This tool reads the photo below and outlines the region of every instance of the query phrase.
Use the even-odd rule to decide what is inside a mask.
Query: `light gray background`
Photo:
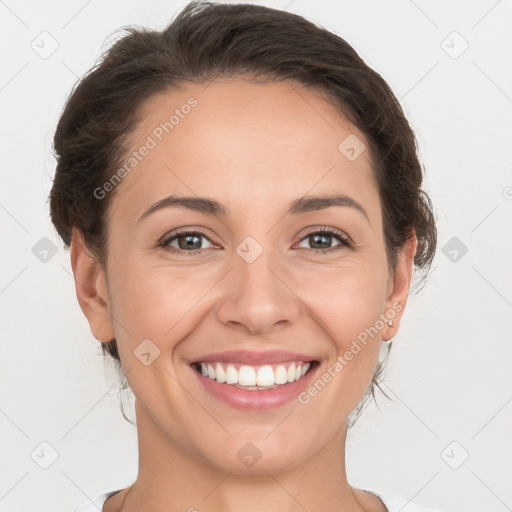
[[[511,279],[512,185],[511,164],[512,86],[512,1],[326,1],[278,0],[258,3],[298,13],[344,37],[390,84],[415,129],[426,171],[426,188],[436,206],[440,245],[427,286],[410,298],[401,330],[395,340],[384,386],[394,403],[379,395],[380,411],[370,404],[347,443],[348,482],[359,487],[389,492],[445,512],[504,511],[512,508],[512,408]],[[55,167],[50,147],[58,116],[71,87],[109,45],[114,30],[129,24],[163,27],[187,2],[183,1],[0,1],[0,45],[1,157],[0,221],[2,237],[0,285],[1,319],[1,452],[0,511],[68,511],[103,492],[130,484],[137,475],[136,430],[121,417],[116,392],[117,377],[109,365],[105,368],[99,344],[93,337],[76,299],[68,252],[63,251],[49,219],[46,201]],[[42,237],[48,237],[59,250],[44,263],[32,251]],[[443,254],[443,249],[455,237],[468,248],[466,255]],[[40,54],[51,49],[51,37],[59,44],[51,56]],[[51,465],[52,448],[42,442],[49,443],[59,456]],[[457,469],[449,467],[458,465],[467,451],[470,457]],[[470,46],[460,56],[465,39]]]

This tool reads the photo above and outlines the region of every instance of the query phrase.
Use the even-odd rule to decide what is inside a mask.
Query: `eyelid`
[[[311,234],[319,233],[323,233],[332,234],[337,236],[348,243],[352,243],[351,237],[343,231],[333,227],[324,226],[318,227],[314,226],[304,234],[301,236],[300,240]]]
[[[170,241],[178,236],[186,234],[199,234],[203,236],[209,240],[212,244],[216,244],[207,233],[203,229],[194,227],[190,227],[184,226],[186,227],[180,227],[173,230],[167,233],[161,237],[158,241],[158,245],[168,244]]]
[[[317,254],[322,253],[324,254],[330,252],[335,251],[341,248],[354,249],[354,244],[350,236],[344,232],[336,228],[332,227],[325,226],[317,227],[314,226],[309,230],[301,236],[298,243],[302,242],[304,239],[313,234],[324,233],[339,240],[341,244],[325,249],[318,249],[298,248],[301,250],[305,249]]]

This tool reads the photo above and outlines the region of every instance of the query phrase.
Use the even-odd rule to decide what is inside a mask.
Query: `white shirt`
[[[381,492],[364,490],[380,498],[387,508],[389,512],[438,512],[436,510],[419,505],[397,496]],[[96,512],[101,511],[104,503],[109,497],[121,491],[122,489],[117,490],[104,493],[97,497],[93,502],[89,502],[73,510],[73,512]]]

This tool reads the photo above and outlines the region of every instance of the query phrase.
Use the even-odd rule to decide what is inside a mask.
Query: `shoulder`
[[[410,501],[401,497],[387,493],[383,492],[373,491],[366,491],[381,499],[384,504],[388,510],[388,512],[439,512],[439,511]]]
[[[71,512],[96,512],[101,511],[104,504],[107,499],[117,493],[123,489],[117,489],[112,491],[106,492],[101,494],[92,501],[85,503],[77,508],[76,508]]]

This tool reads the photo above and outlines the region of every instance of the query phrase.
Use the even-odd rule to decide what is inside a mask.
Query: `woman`
[[[421,188],[422,174],[413,133],[391,89],[343,39],[293,14],[255,5],[229,5],[192,2],[162,31],[130,29],[72,92],[58,125],[54,143],[58,164],[50,197],[52,222],[70,250],[78,301],[105,353],[115,359],[134,394],[139,448],[139,474],[127,488],[111,490],[77,511],[214,511],[255,510],[362,511],[427,510],[394,495],[349,486],[345,468],[345,438],[354,416],[378,383],[381,345],[396,336],[407,300],[414,268],[426,273],[436,250],[436,230],[430,199]]]

